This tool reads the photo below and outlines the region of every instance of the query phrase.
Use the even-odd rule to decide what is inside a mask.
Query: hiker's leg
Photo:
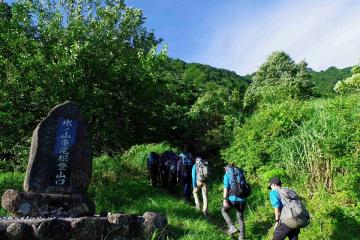
[[[203,213],[206,214],[208,213],[208,188],[207,184],[202,184],[202,190],[203,206]]]
[[[231,208],[230,204],[228,207],[222,206],[221,211],[223,217],[228,226],[228,227],[233,226],[234,226],[233,222],[229,214],[229,211]]]
[[[289,239],[290,240],[298,240],[298,236],[300,232],[300,229],[292,229],[288,235]]]
[[[279,224],[281,225],[278,225],[274,232],[273,240],[284,240],[288,235],[291,230],[291,229],[286,226],[285,224],[281,223]]]
[[[156,186],[157,185],[158,171],[158,166],[154,166],[156,167],[153,167],[153,173],[152,180],[153,186]]]
[[[241,239],[241,240],[245,238],[245,226],[244,217],[245,203],[243,202],[237,202],[235,205],[235,207],[237,211],[236,213],[238,222],[239,224],[239,239]]]
[[[176,176],[172,175],[170,175],[170,185],[169,190],[170,188],[170,193],[174,194],[175,192],[176,194]]]
[[[200,205],[198,193],[200,188],[202,187],[198,185],[197,187],[193,189],[193,194],[196,207],[196,209],[200,210]]]
[[[156,186],[156,178],[157,178],[155,169],[153,168],[155,167],[151,167],[150,170],[150,174],[151,184],[154,186]]]
[[[190,201],[191,199],[191,179],[186,179],[184,188],[184,192],[186,201]]]
[[[163,187],[166,188],[168,187],[168,173],[165,171],[163,171],[163,177],[162,175],[163,180],[162,178],[163,182]]]
[[[151,168],[148,168],[148,179],[150,184],[152,184],[152,172]]]

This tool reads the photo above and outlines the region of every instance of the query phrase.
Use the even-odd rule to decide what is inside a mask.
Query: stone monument
[[[33,132],[30,154],[24,185],[25,192],[20,192],[13,190],[7,190],[4,194],[2,200],[2,206],[10,212],[17,216],[37,216],[46,217],[50,216],[65,217],[70,217],[93,216],[95,209],[94,204],[85,195],[90,182],[92,166],[90,144],[86,125],[81,113],[78,105],[73,102],[66,102],[53,108],[46,118],[41,121]]]
[[[82,240],[98,240],[135,239],[150,238],[155,230],[159,229],[161,233],[157,239],[166,239],[166,232],[167,220],[165,216],[152,212],[145,212],[143,216],[139,216],[131,214],[109,214],[105,216],[94,216],[95,205],[86,195],[92,172],[92,162],[89,138],[86,125],[77,103],[68,101],[53,108],[45,119],[40,122],[33,133],[29,161],[24,182],[24,192],[10,189],[6,190],[2,197],[2,206],[11,213],[13,217],[0,218],[0,240],[35,240],[39,239],[50,240],[65,240],[69,239]]]

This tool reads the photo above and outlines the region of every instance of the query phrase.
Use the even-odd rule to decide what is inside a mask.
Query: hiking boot
[[[228,234],[231,235],[237,232],[237,230],[235,226],[233,225],[232,225],[229,227]]]

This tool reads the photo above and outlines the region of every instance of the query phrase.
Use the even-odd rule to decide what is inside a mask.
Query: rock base
[[[143,216],[139,216],[128,214],[110,214],[106,217],[102,217],[96,216],[92,217],[72,218],[16,218],[10,217],[4,218],[0,218],[0,240],[70,240],[106,240],[149,239],[156,229],[163,230],[167,224],[166,218],[161,214],[150,212],[146,212]],[[166,239],[166,234],[162,234],[159,239]],[[166,231],[159,231],[164,233]]]
[[[16,190],[7,189],[3,195],[2,200],[2,206],[7,210],[14,215],[18,217],[26,216],[35,217],[73,217],[94,216],[95,206],[93,202],[87,198],[81,195],[76,195],[50,194],[44,193],[24,192],[20,192]]]

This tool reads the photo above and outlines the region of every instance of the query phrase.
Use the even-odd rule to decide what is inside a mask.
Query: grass
[[[210,204],[210,215],[207,219],[200,214],[196,212],[194,206],[188,204],[181,200],[179,196],[172,195],[166,190],[160,187],[155,188],[149,185],[146,171],[134,168],[127,162],[122,162],[120,157],[114,159],[106,156],[95,159],[94,166],[93,184],[90,188],[90,193],[94,198],[96,202],[97,211],[120,212],[131,213],[141,215],[147,211],[152,211],[161,213],[167,216],[169,223],[169,227],[167,230],[171,239],[229,239],[224,233],[223,229],[224,225],[220,218],[220,207],[214,207]],[[214,184],[210,191],[214,193]],[[107,187],[104,189],[104,181]],[[107,166],[102,163],[107,162]]]
[[[149,185],[145,168],[145,158],[140,165],[138,160],[132,162],[125,153],[125,156],[112,158],[104,156],[95,159],[94,163],[93,180],[90,189],[90,195],[95,199],[96,203],[97,212],[120,212],[131,213],[141,215],[147,211],[154,211],[167,215],[169,226],[167,230],[171,239],[233,239],[226,234],[227,227],[220,213],[222,199],[222,176],[214,177],[213,181],[209,185],[209,216],[205,217],[200,213],[196,212],[194,205],[186,203],[178,196],[170,194],[167,190],[160,187],[155,188]],[[248,239],[265,239],[272,226],[271,218],[272,210],[268,204],[258,205],[256,201],[251,196],[245,213],[246,231]],[[266,202],[267,192],[264,193],[262,201]],[[262,192],[255,188],[254,196]],[[233,218],[235,221],[235,212],[233,212]],[[181,193],[180,186],[177,193]]]

